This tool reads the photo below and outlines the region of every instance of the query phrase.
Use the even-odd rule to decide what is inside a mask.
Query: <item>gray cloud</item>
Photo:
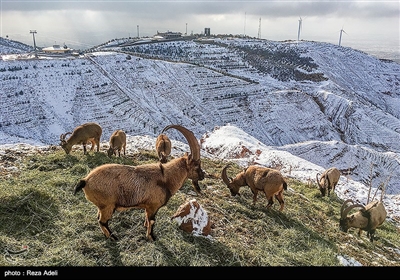
[[[31,44],[30,29],[38,29],[37,40],[42,45],[65,41],[84,46],[99,44],[112,39],[137,35],[137,26],[140,25],[140,36],[152,36],[158,31],[176,31],[184,33],[186,26],[188,32],[201,33],[205,27],[210,27],[213,34],[244,34],[256,37],[259,26],[259,19],[262,19],[262,30],[263,38],[275,40],[295,39],[297,35],[297,26],[299,17],[303,18],[303,39],[337,41],[338,32],[343,24],[349,35],[347,40],[360,40],[362,35],[369,38],[381,35],[398,41],[400,5],[397,1],[325,1],[300,0],[294,1],[278,0],[256,1],[196,1],[192,0],[178,1],[111,1],[87,0],[82,1],[60,0],[2,0],[0,36],[10,35],[10,38]]]
[[[12,11],[29,12],[51,11],[64,10],[81,10],[130,13],[134,16],[140,15],[155,18],[163,18],[173,16],[177,18],[192,15],[223,14],[230,14],[245,13],[252,15],[266,17],[290,17],[302,15],[305,16],[327,16],[350,17],[399,17],[400,7],[398,1],[330,1],[323,0],[315,1],[307,1],[299,0],[295,1],[275,0],[253,1],[196,1],[192,0],[180,1],[165,1],[161,0],[145,1],[126,1],[122,0],[110,1],[88,0],[81,1],[51,0],[4,0],[2,3],[2,12]]]

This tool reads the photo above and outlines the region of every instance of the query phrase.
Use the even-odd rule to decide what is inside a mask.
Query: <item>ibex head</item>
[[[240,172],[234,179],[230,178],[228,178],[226,169],[231,165],[229,164],[227,164],[223,169],[221,173],[221,176],[224,183],[226,184],[230,191],[232,196],[240,195],[239,190],[241,186],[245,185],[244,176],[244,171]]]
[[[69,154],[72,148],[72,146],[68,145],[68,143],[66,139],[64,138],[68,135],[73,133],[72,132],[68,132],[64,134],[61,134],[60,137],[60,145],[64,150],[67,153],[65,154]]]
[[[110,146],[108,150],[107,151],[108,158],[109,156],[111,159],[112,155],[113,155],[115,154],[117,149],[118,149],[118,147],[114,148]]]
[[[173,128],[179,131],[186,139],[189,145],[190,149],[190,155],[184,155],[188,157],[187,158],[188,178],[192,180],[198,187],[197,181],[204,180],[205,174],[201,167],[200,152],[200,146],[197,139],[194,135],[193,132],[180,125],[168,125],[162,130],[162,134],[169,129]]]
[[[352,199],[347,199],[343,204],[340,211],[341,219],[340,217],[339,225],[340,229],[344,232],[347,232],[349,228],[351,228],[352,223],[355,218],[355,216],[354,215],[348,216],[350,217],[347,216],[350,211],[355,208],[360,208],[365,210],[365,206],[361,204],[355,204]],[[351,205],[347,206],[348,203],[351,203]]]

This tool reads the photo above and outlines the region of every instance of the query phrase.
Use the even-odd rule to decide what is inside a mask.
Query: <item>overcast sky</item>
[[[117,38],[135,37],[152,36],[158,32],[173,31],[183,33],[203,33],[205,27],[210,28],[212,34],[243,34],[257,38],[260,32],[262,39],[277,40],[296,40],[300,17],[302,21],[301,39],[328,42],[338,44],[341,28],[346,32],[342,37],[342,45],[357,48],[361,46],[378,46],[395,49],[399,53],[400,5],[399,0],[393,1],[376,0],[354,1],[345,0],[337,1],[304,1],[300,0],[288,1],[284,0],[274,1],[270,0],[258,1],[196,1],[192,0],[180,1],[123,1],[103,1],[95,0],[79,1],[57,0],[1,0],[0,36],[33,45],[33,39],[30,30],[36,30],[35,39],[39,47],[65,43],[70,47],[84,49]]]

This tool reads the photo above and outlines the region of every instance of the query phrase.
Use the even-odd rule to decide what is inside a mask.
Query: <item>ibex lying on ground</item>
[[[343,232],[347,232],[349,228],[359,228],[358,235],[360,236],[363,230],[367,231],[367,237],[369,237],[371,242],[373,242],[376,228],[383,224],[387,216],[387,213],[383,204],[381,201],[373,201],[369,203],[365,206],[361,204],[354,204],[353,200],[349,199],[343,203],[340,213],[341,216],[339,224],[340,228]],[[357,212],[353,214],[348,216],[348,214],[352,208],[362,208]],[[350,201],[351,205],[347,206]]]
[[[113,154],[116,155],[117,150],[119,158],[121,155],[121,149],[123,149],[123,153],[125,156],[126,152],[126,135],[124,131],[122,130],[117,130],[113,132],[113,133],[110,137],[109,144],[110,146],[107,152],[107,153],[110,158]]]
[[[102,132],[102,128],[97,123],[89,122],[91,123],[86,123],[79,126],[75,128],[73,132],[69,132],[60,135],[60,142],[61,140],[60,146],[65,150],[66,154],[69,154],[73,146],[79,144],[83,145],[84,154],[86,154],[86,143],[91,142],[92,144],[90,151],[94,150],[95,143],[97,146],[97,152],[99,152],[100,139]],[[65,137],[71,133],[71,135],[66,141]]]
[[[287,184],[282,175],[278,170],[273,169],[260,166],[252,165],[248,167],[241,172],[237,174],[235,178],[229,180],[225,170],[229,167],[229,164],[223,168],[221,176],[224,182],[228,187],[230,191],[232,196],[239,195],[239,191],[240,187],[245,186],[249,186],[253,194],[253,204],[256,203],[258,191],[264,192],[266,196],[268,201],[267,208],[270,208],[273,204],[273,196],[277,199],[280,205],[280,211],[282,211],[284,207],[283,190],[287,190]]]
[[[170,155],[171,151],[171,142],[169,138],[166,134],[162,133],[156,138],[156,149],[159,159],[161,163],[166,163],[167,161],[167,157]]]
[[[87,199],[99,208],[97,217],[101,229],[107,238],[112,237],[115,241],[117,238],[108,227],[108,223],[112,216],[115,210],[121,211],[133,208],[140,208],[145,209],[145,220],[144,225],[147,227],[146,238],[151,241],[155,240],[153,232],[153,226],[155,222],[155,217],[158,211],[162,206],[166,205],[169,200],[182,186],[187,178],[198,181],[204,179],[204,173],[201,168],[200,151],[200,147],[198,142],[193,133],[184,127],[177,125],[169,125],[164,130],[172,128],[176,129],[182,133],[186,139],[189,145],[191,153],[172,160],[164,164],[159,163],[145,164],[136,166],[113,164],[105,164],[95,168],[84,178],[79,181],[74,191],[75,195],[82,188]]]
[[[316,180],[319,187],[320,193],[321,191],[322,196],[326,196],[326,190],[329,197],[330,195],[330,191],[334,192],[336,186],[339,180],[340,176],[340,171],[335,167],[331,167],[323,172],[319,180],[319,178],[318,177],[319,173],[316,174]]]

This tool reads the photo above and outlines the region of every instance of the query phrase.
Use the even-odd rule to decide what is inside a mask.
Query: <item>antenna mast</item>
[[[139,25],[137,25],[137,37],[140,38],[139,35]]]
[[[36,30],[30,30],[30,32],[33,36],[34,48],[35,53],[35,57],[37,57],[37,49],[35,39],[35,34],[37,33]]]
[[[300,34],[302,27],[302,18],[300,17],[299,21],[298,32],[298,36],[297,41],[301,40],[300,39]]]
[[[245,11],[245,15],[244,26],[244,30],[243,37],[247,36],[245,35],[246,33],[245,34],[246,24],[246,13]]]
[[[261,39],[261,18],[259,18],[259,22],[258,35],[258,39]]]
[[[340,47],[341,45],[342,34],[343,32],[347,34],[343,29],[343,27],[340,31],[339,44]]]

